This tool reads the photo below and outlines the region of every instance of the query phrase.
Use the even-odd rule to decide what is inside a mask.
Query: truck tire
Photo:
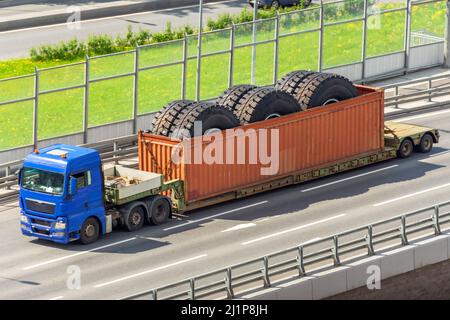
[[[303,70],[298,70],[289,73],[284,76],[279,80],[277,82],[275,86],[275,89],[282,91],[283,91],[294,96],[300,85],[305,78],[313,74],[317,74],[315,72]]]
[[[199,102],[191,105],[181,111],[178,118],[175,123],[174,133],[173,136],[180,139],[193,137],[195,136],[209,134],[239,126],[239,121],[232,111],[224,107],[208,102]],[[201,122],[201,130],[195,130],[194,122]]]
[[[165,106],[157,113],[152,122],[152,128],[151,133],[158,135],[169,136],[172,132],[173,127],[179,113],[185,108],[191,105],[194,101],[186,100],[178,100],[170,103]]]
[[[256,88],[256,86],[252,85],[238,85],[230,88],[225,91],[224,92],[215,102],[219,105],[227,108],[234,112],[239,104],[239,102],[247,92]]]
[[[294,96],[300,104],[302,110],[309,109],[314,107],[326,105],[352,98],[356,97],[358,93],[350,80],[342,76],[329,73],[316,73],[308,76],[303,79],[293,94]]]
[[[145,216],[143,208],[140,206],[136,206],[127,213],[124,217],[124,224],[127,231],[131,232],[139,230],[143,225],[145,220]]]
[[[80,237],[79,241],[83,244],[87,245],[97,241],[97,240],[99,236],[99,232],[100,228],[97,219],[96,219],[92,217],[86,220],[83,224],[80,231]]]
[[[409,139],[404,139],[399,148],[397,152],[397,156],[400,158],[408,158],[412,153],[414,149],[414,145],[412,141]]]
[[[431,151],[433,147],[433,137],[428,133],[426,133],[422,138],[419,145],[418,144],[417,148],[420,153],[427,153]]]
[[[163,196],[156,196],[152,201],[149,212],[150,212],[150,223],[154,225],[158,225],[167,222],[171,214],[171,207],[170,200]]]
[[[235,113],[242,125],[278,117],[300,111],[300,104],[288,93],[271,88],[255,88],[247,93],[240,101],[239,105],[236,110]]]

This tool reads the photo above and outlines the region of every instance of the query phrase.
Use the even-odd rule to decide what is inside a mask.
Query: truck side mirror
[[[69,193],[72,197],[73,196],[77,194],[77,179],[75,177],[71,176],[69,181],[70,183],[70,188]]]

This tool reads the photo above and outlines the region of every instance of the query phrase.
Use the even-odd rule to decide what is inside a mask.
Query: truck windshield
[[[33,168],[29,168],[25,167],[22,173],[22,187],[29,190],[35,191],[42,192],[55,195],[62,195],[63,191],[64,183],[64,175],[62,174],[45,171]]]

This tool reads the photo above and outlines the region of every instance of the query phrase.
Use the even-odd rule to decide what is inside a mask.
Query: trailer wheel
[[[418,146],[418,151],[422,153],[427,153],[431,151],[433,147],[433,137],[428,133],[426,133],[422,138],[419,145]]]
[[[126,229],[131,232],[139,230],[143,225],[144,224],[145,216],[143,208],[139,206],[135,206],[125,217],[124,222]]]
[[[247,93],[241,100],[238,107],[235,112],[241,124],[245,124],[274,118],[300,111],[300,106],[296,100],[288,93],[271,88],[255,88]]]
[[[187,138],[195,136],[211,134],[239,126],[239,121],[232,111],[224,107],[208,102],[199,102],[191,105],[187,108],[183,109],[180,113],[173,131],[173,136],[180,139]]]
[[[153,199],[153,200],[151,204],[150,213],[151,214],[150,219],[151,224],[156,225],[158,225],[166,222],[169,218],[171,214],[171,208],[170,201],[165,198],[167,197],[162,196],[158,196]]]
[[[97,219],[96,219],[92,217],[88,219],[83,223],[83,224],[80,231],[80,242],[83,244],[90,244],[94,242],[98,239],[99,235],[99,229],[100,231],[99,225]]]
[[[172,132],[172,130],[178,115],[183,109],[187,107],[193,103],[193,101],[187,100],[178,100],[170,103],[165,106],[157,113],[152,122],[152,128],[151,133],[158,135],[169,136]]]
[[[412,153],[414,149],[414,147],[413,142],[409,139],[404,139],[399,148],[397,152],[398,157],[401,158],[408,158]]]
[[[238,85],[230,88],[225,91],[224,92],[215,102],[219,105],[227,108],[234,112],[239,104],[239,102],[247,92],[256,88],[256,86],[252,85]]]
[[[334,103],[355,97],[359,94],[350,80],[342,76],[329,73],[314,73],[304,78],[297,88],[294,92],[294,96],[300,104],[302,110]]]
[[[277,82],[275,86],[275,89],[282,91],[283,91],[292,95],[295,96],[295,92],[299,90],[298,89],[304,79],[309,76],[317,73],[310,71],[302,70],[299,70],[288,73],[279,80]]]

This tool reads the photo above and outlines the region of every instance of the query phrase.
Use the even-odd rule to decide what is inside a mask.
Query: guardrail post
[[[324,12],[323,1],[321,0],[320,3],[320,22],[319,41],[319,45],[318,64],[318,71],[321,72],[322,72],[323,60],[323,56],[324,28]]]
[[[34,96],[33,117],[33,133],[32,131],[33,137],[33,145],[35,149],[38,147],[38,115],[39,95],[39,71],[37,67],[35,67],[35,79]]]
[[[8,165],[5,169],[5,177],[8,177],[10,174],[10,168]],[[5,188],[8,190],[12,189],[11,188],[11,186],[9,185]]]
[[[440,225],[439,210],[440,209],[439,205],[436,205],[434,208],[434,210],[432,218],[433,224],[435,231],[435,235],[440,235],[441,233]]]
[[[268,258],[266,255],[263,259],[263,268],[262,273],[263,271],[263,277],[264,287],[266,288],[271,286],[269,275],[269,271]]]
[[[234,57],[235,37],[235,25],[236,24],[232,23],[230,35],[230,55],[229,68],[228,83],[228,87],[232,87],[233,83],[234,62]]]
[[[373,230],[372,226],[368,226],[368,232],[366,236],[366,239],[368,251],[368,255],[370,255],[370,256],[374,254],[373,239]]]
[[[341,264],[339,256],[339,249],[338,236],[334,236],[333,239],[333,245],[332,252],[334,264],[334,266],[338,266]]]
[[[274,56],[274,69],[273,80],[273,84],[277,84],[276,83],[278,79],[278,71],[279,47],[279,43],[280,21],[280,16],[278,10],[277,12],[276,19],[275,38],[275,46],[274,51],[275,49]]]
[[[234,295],[233,289],[232,286],[232,272],[231,268],[227,268],[226,273],[225,283],[226,287],[227,295],[227,299],[233,299]]]
[[[402,242],[402,245],[407,245],[408,243],[408,241],[406,231],[406,220],[405,216],[402,216],[401,219],[400,234]]]
[[[118,143],[119,142],[115,141],[113,143],[113,149],[114,153],[113,158],[117,158],[116,152],[118,151]],[[116,165],[118,164],[118,160],[116,160],[114,161]]]
[[[450,68],[450,1],[447,0],[446,9],[446,19],[445,38],[444,57],[444,63],[445,67]]]
[[[412,5],[411,0],[407,0],[406,18],[405,29],[405,72],[407,72],[409,68],[410,64],[410,59],[411,39],[411,25]]]
[[[189,292],[189,299],[191,300],[195,300],[195,279],[190,279],[189,282],[190,287]]]
[[[181,95],[183,100],[186,99],[186,81],[187,77],[188,59],[188,36],[186,32],[184,33],[183,46],[183,57],[182,76],[182,90]]]
[[[306,274],[304,264],[304,253],[303,246],[299,246],[298,249],[298,254],[296,258],[297,260],[299,272],[299,276],[305,276]]]
[[[399,88],[397,85],[395,88],[395,96],[398,97],[399,93]],[[399,105],[398,100],[398,98],[395,99],[396,104],[395,102],[395,108],[397,109]]]
[[[430,79],[428,79],[428,90],[431,90],[432,88],[432,80]],[[432,96],[432,92],[429,92],[428,95],[428,101],[430,102],[432,101],[431,96]]]
[[[157,292],[157,290],[156,289],[152,291],[152,298],[153,300],[157,300],[157,295],[158,297]]]
[[[138,100],[139,80],[139,51],[140,53],[139,45],[137,45],[135,49],[135,55],[134,76],[134,86],[133,107],[133,133],[136,134],[137,132],[137,124],[138,104]]]
[[[85,61],[85,82],[84,99],[83,120],[83,140],[84,144],[88,143],[88,135],[89,107],[89,56],[86,56]]]

